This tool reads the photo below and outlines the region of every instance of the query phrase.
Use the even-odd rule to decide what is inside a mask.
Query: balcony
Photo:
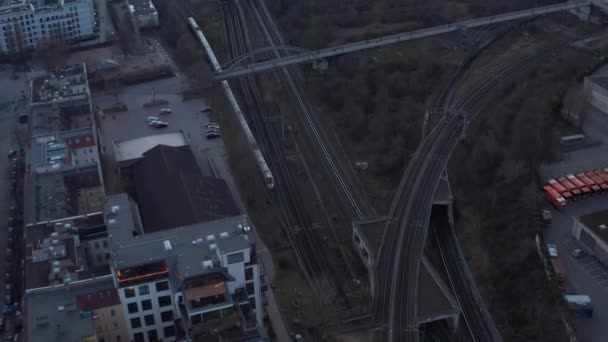
[[[128,268],[122,269],[117,272],[117,276],[118,282],[120,287],[131,286],[140,283],[149,282],[158,279],[166,278],[169,273],[169,269],[165,261],[161,262]]]
[[[189,315],[211,310],[217,308],[229,306],[233,305],[232,298],[228,295],[226,286],[224,281],[216,281],[216,282],[189,288],[184,290],[184,297],[186,301],[186,307]]]

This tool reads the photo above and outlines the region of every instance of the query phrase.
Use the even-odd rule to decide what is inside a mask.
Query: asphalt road
[[[11,79],[13,72],[8,70],[0,70],[0,107],[0,157],[3,162],[0,163],[0,198],[0,220],[3,222],[0,225],[0,290],[1,300],[4,305],[4,289],[5,281],[4,274],[7,269],[6,256],[7,240],[8,234],[7,229],[8,207],[15,204],[11,192],[9,191],[10,179],[10,165],[6,153],[11,149],[18,149],[18,145],[15,133],[18,126],[16,118],[16,113],[25,109],[25,102],[23,99],[17,106],[17,100],[23,95],[21,91],[26,91],[27,87],[26,74],[19,73],[19,79],[15,80]],[[15,275],[10,275],[14,279]]]

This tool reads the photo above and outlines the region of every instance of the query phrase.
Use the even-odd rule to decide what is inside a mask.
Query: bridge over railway
[[[308,51],[304,49],[295,47],[275,47],[276,50],[293,53],[294,54],[259,62],[254,61],[256,56],[267,55],[267,49],[252,52],[238,58],[219,71],[215,73],[215,79],[224,80],[291,65],[306,63],[313,63],[326,58],[380,47],[460,31],[478,27],[534,17],[564,11],[574,10],[583,7],[594,5],[608,11],[608,0],[576,0],[564,3],[549,5],[491,16],[468,20],[386,36],[313,51]]]

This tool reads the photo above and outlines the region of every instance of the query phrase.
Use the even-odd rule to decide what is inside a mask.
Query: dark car
[[[218,132],[214,131],[210,131],[206,133],[206,138],[209,139],[213,139],[218,138],[222,135]]]
[[[8,154],[8,158],[11,159],[15,158],[17,154],[17,151],[15,150],[9,150]]]

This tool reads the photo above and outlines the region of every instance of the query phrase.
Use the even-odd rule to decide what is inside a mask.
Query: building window
[[[159,341],[158,336],[156,330],[151,330],[149,331],[148,332],[148,342],[157,342]]]
[[[169,289],[169,286],[168,281],[161,281],[156,283],[156,290],[157,292],[164,291]]]
[[[144,319],[146,326],[154,325],[155,323],[154,315],[151,314],[149,315],[144,316]]]
[[[133,302],[128,304],[128,312],[130,313],[134,313],[138,312],[138,307],[137,302]]]
[[[173,326],[168,326],[163,329],[164,337],[167,338],[175,336],[175,327]]]
[[[208,322],[212,320],[215,320],[220,319],[220,310],[214,310],[216,311],[211,311],[203,313],[203,320],[204,322]]]
[[[103,259],[102,256],[102,255],[97,254],[96,256],[98,264],[99,263],[101,263]]]
[[[255,283],[247,283],[246,286],[246,288],[248,295],[253,295],[255,293],[254,284]]]
[[[151,300],[147,299],[148,300],[144,300],[141,302],[142,310],[143,311],[151,310],[152,308]]]
[[[124,289],[124,294],[126,298],[131,298],[135,296],[135,291],[133,287],[129,287]]]
[[[171,305],[171,298],[168,294],[167,296],[163,296],[158,298],[158,302],[160,307],[168,306]]]
[[[253,278],[253,268],[251,267],[245,269],[245,279],[248,280],[252,280]]]
[[[117,321],[113,321],[113,325],[115,329],[119,328],[119,323]]]
[[[134,342],[145,342],[145,339],[143,333],[139,332],[139,333],[134,334]]]
[[[100,247],[100,245],[98,241],[96,241],[94,245],[95,247],[95,249],[99,249]]]
[[[241,251],[240,253],[237,253],[231,254],[227,256],[228,264],[232,264],[245,261],[244,260],[244,255]]]
[[[149,286],[147,285],[141,285],[143,286],[139,286],[139,295],[145,295],[149,294]]]
[[[131,322],[131,326],[133,329],[140,328],[141,326],[141,322],[139,317],[135,317],[137,318],[133,318],[129,321]]]
[[[168,322],[173,320],[173,313],[170,309],[169,311],[161,312],[161,321],[164,322]]]
[[[115,314],[115,309],[111,309],[110,311],[111,317],[114,317],[116,313]]]
[[[198,315],[191,316],[190,321],[191,319],[191,324],[196,324],[201,323],[202,319],[202,315],[200,314],[196,314]]]

